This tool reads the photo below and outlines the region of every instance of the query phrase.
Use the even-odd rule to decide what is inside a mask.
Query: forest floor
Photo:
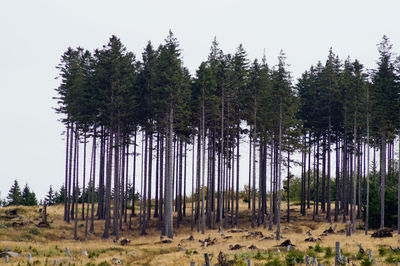
[[[141,235],[137,228],[138,218],[133,218],[134,231],[127,230],[125,224],[120,239],[126,238],[130,240],[129,244],[123,246],[120,242],[113,242],[113,235],[108,239],[101,239],[104,228],[104,221],[95,221],[95,234],[89,234],[87,239],[83,241],[85,222],[78,220],[78,232],[81,240],[73,240],[73,231],[74,221],[68,224],[63,221],[63,206],[54,206],[48,207],[48,220],[50,224],[50,228],[40,228],[36,225],[41,221],[39,207],[17,207],[17,217],[10,216],[8,211],[16,207],[0,208],[0,254],[10,250],[19,254],[19,257],[10,257],[7,265],[29,265],[27,257],[30,253],[32,257],[31,265],[54,265],[55,259],[58,265],[112,265],[116,264],[129,265],[189,265],[193,261],[197,265],[205,264],[205,253],[209,254],[211,265],[218,264],[218,256],[221,251],[230,265],[247,265],[247,259],[251,259],[252,265],[291,265],[294,256],[298,262],[302,260],[304,265],[306,255],[317,257],[318,261],[325,265],[334,265],[335,242],[340,241],[342,253],[351,261],[351,265],[362,265],[362,261],[366,262],[368,250],[372,250],[372,257],[377,266],[400,262],[400,252],[398,248],[400,239],[395,231],[393,237],[383,238],[371,238],[372,229],[366,237],[364,230],[360,229],[350,236],[345,236],[345,223],[338,223],[335,233],[323,234],[331,225],[325,221],[325,213],[321,213],[316,219],[318,221],[312,221],[312,209],[308,210],[308,215],[304,217],[299,214],[299,206],[291,206],[291,223],[286,222],[286,205],[282,205],[282,240],[277,242],[274,238],[274,231],[270,231],[262,226],[251,228],[251,211],[247,209],[247,203],[241,201],[240,226],[234,230],[229,225],[224,231],[224,236],[220,235],[217,229],[213,230],[206,229],[206,234],[198,233],[196,227],[191,231],[190,221],[191,209],[187,208],[186,216],[179,229],[174,228],[174,237],[171,243],[161,243],[160,238],[160,231],[156,229],[158,218],[152,218],[145,236]],[[288,251],[286,247],[275,247],[286,240],[290,240],[295,247]],[[314,238],[321,238],[316,242],[306,242],[307,232],[311,233]],[[205,247],[199,240],[203,241],[207,238],[211,239]],[[365,254],[359,254],[359,244],[365,250]],[[0,265],[6,264],[4,256],[0,261]],[[71,257],[67,255],[66,248],[70,251]],[[238,249],[231,250],[236,244]]]

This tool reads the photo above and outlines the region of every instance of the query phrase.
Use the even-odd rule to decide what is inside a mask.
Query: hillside
[[[245,227],[234,229],[230,228],[224,229],[224,236],[219,235],[218,230],[207,230],[205,236],[190,228],[190,217],[185,217],[184,221],[179,229],[174,228],[174,237],[171,243],[161,243],[160,238],[160,233],[156,228],[157,222],[155,218],[151,221],[147,235],[142,236],[135,227],[133,231],[121,231],[121,239],[125,238],[130,240],[129,244],[123,246],[118,242],[114,243],[112,239],[101,239],[104,221],[95,221],[95,234],[90,234],[87,240],[73,241],[73,223],[67,225],[63,220],[63,206],[54,206],[48,207],[48,220],[50,224],[50,228],[40,228],[36,226],[41,220],[38,207],[30,207],[4,208],[0,210],[0,248],[2,252],[9,250],[19,253],[18,257],[11,257],[9,261],[10,265],[25,265],[28,260],[28,254],[32,254],[32,265],[53,265],[54,261],[63,265],[112,265],[121,263],[125,265],[190,265],[191,261],[199,265],[205,264],[205,253],[209,254],[211,265],[218,264],[218,256],[221,251],[230,265],[247,265],[247,257],[251,260],[254,265],[283,265],[293,261],[292,256],[297,257],[297,261],[305,260],[306,255],[318,257],[318,261],[326,265],[334,265],[334,258],[335,242],[340,241],[343,255],[347,256],[353,265],[360,265],[362,260],[367,255],[358,254],[360,244],[367,254],[370,248],[374,259],[379,265],[384,265],[391,261],[395,262],[400,260],[400,251],[390,249],[399,247],[399,238],[398,234],[388,238],[371,238],[372,230],[366,237],[363,230],[359,230],[349,238],[344,233],[345,224],[338,223],[335,233],[323,235],[323,231],[329,228],[330,224],[326,223],[323,216],[317,217],[318,222],[311,221],[309,217],[299,216],[298,207],[294,206],[291,213],[292,222],[287,224],[284,220],[286,214],[285,205],[282,209],[282,241],[277,241],[269,238],[273,236],[273,232],[260,226],[252,229],[250,225],[251,212],[246,209],[246,205],[242,203],[240,217]],[[288,252],[286,247],[274,247],[289,239],[295,246]],[[85,222],[79,219],[79,236],[84,237]],[[306,242],[307,232],[311,233],[314,238],[321,238],[316,242]],[[17,216],[9,215],[12,209],[17,209]],[[208,246],[200,243],[209,237]],[[66,248],[70,251],[71,257],[67,256]],[[5,258],[1,258],[1,263],[5,263]],[[138,221],[134,217],[134,226]],[[236,245],[237,250],[231,250]]]

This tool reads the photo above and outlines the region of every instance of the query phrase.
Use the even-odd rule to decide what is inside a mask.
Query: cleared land
[[[161,243],[160,238],[160,232],[156,228],[157,220],[153,218],[145,236],[141,236],[137,228],[138,218],[133,218],[134,230],[130,231],[126,229],[121,232],[121,238],[128,238],[131,242],[124,246],[110,239],[101,239],[104,228],[104,221],[95,221],[95,234],[89,234],[88,239],[84,240],[85,221],[78,220],[80,241],[73,240],[73,221],[69,224],[63,222],[63,206],[54,206],[48,207],[48,220],[50,224],[50,228],[40,228],[36,225],[41,221],[39,207],[10,207],[0,209],[0,252],[10,250],[19,253],[18,257],[9,257],[9,265],[27,265],[28,259],[28,253],[32,255],[32,265],[53,265],[55,259],[61,265],[111,265],[120,263],[124,265],[189,265],[193,260],[197,266],[204,264],[204,253],[210,254],[211,265],[218,264],[218,256],[220,252],[224,254],[228,263],[234,265],[247,265],[247,258],[251,259],[253,265],[283,265],[294,262],[293,257],[299,262],[302,257],[304,265],[306,255],[318,257],[318,261],[326,265],[334,265],[335,242],[340,241],[343,254],[351,261],[351,265],[361,265],[362,261],[366,261],[368,250],[372,250],[372,257],[378,265],[385,265],[400,262],[399,236],[393,231],[393,237],[385,238],[371,238],[372,230],[367,237],[361,228],[349,238],[344,232],[345,224],[339,222],[334,233],[324,235],[323,231],[329,228],[330,224],[325,222],[324,213],[317,217],[318,222],[312,221],[312,214],[305,217],[299,215],[298,206],[293,206],[291,214],[292,222],[286,224],[286,209],[284,204],[282,210],[282,234],[283,238],[280,242],[269,238],[275,232],[261,226],[253,229],[250,225],[251,213],[247,208],[247,203],[241,202],[240,222],[242,226],[233,230],[228,226],[224,231],[224,236],[219,235],[218,230],[206,230],[205,236],[197,232],[196,227],[192,233],[190,228],[190,208],[186,212],[189,217],[185,218],[179,229],[174,228],[174,238],[171,243]],[[289,251],[284,247],[274,247],[289,239],[295,246]],[[316,242],[306,242],[305,239],[310,237],[307,232],[311,233],[314,238],[321,238]],[[12,209],[17,209],[17,216],[7,214]],[[205,246],[200,242],[208,238],[210,242]],[[5,257],[0,258],[0,265],[5,264]],[[364,255],[360,253],[360,244],[365,251]],[[239,249],[231,250],[235,245],[240,245]],[[66,247],[70,251],[71,257],[67,256]]]

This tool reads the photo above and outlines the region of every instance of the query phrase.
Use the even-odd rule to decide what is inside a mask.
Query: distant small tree
[[[8,206],[15,205],[21,205],[23,200],[22,197],[20,188],[17,180],[14,180],[14,183],[10,189],[7,198],[7,204]]]
[[[54,202],[55,204],[59,204],[64,203],[65,191],[65,187],[63,184],[58,192],[57,190],[54,195]]]
[[[55,199],[56,199],[53,188],[52,189],[52,185],[51,184],[48,192],[45,198],[47,205],[54,205],[55,203]]]
[[[22,204],[28,206],[36,206],[38,203],[36,196],[34,192],[30,190],[29,186],[26,184],[23,190],[22,195]]]

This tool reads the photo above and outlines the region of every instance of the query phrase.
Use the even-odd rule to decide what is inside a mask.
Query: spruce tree
[[[22,193],[23,205],[28,206],[36,206],[38,204],[36,196],[34,192],[30,190],[29,186],[26,184],[24,188]]]
[[[7,200],[7,204],[8,206],[15,205],[19,205],[23,204],[23,199],[22,197],[20,188],[17,180],[14,180],[14,182],[10,189],[8,193]]]
[[[53,187],[50,185],[49,191],[47,193],[45,199],[48,206],[54,205],[55,203],[56,198],[54,192]]]

